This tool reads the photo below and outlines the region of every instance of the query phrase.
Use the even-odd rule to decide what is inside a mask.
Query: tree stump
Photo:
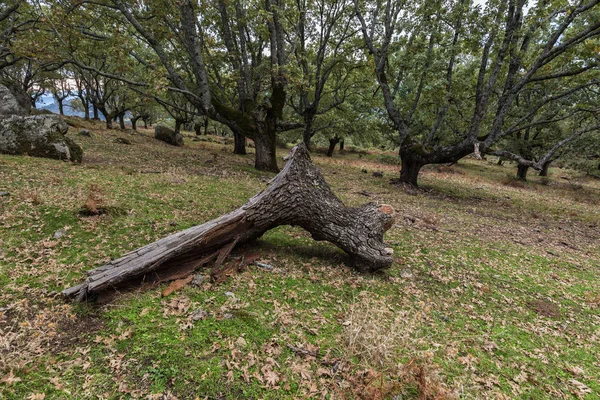
[[[351,264],[360,271],[369,272],[388,267],[393,263],[392,249],[385,246],[383,240],[384,232],[393,225],[392,206],[369,203],[357,208],[346,207],[334,194],[316,167],[312,164],[309,153],[303,143],[293,148],[282,171],[269,182],[269,186],[238,209],[215,219],[172,235],[133,251],[103,266],[90,271],[84,283],[64,290],[62,294],[80,301],[86,301],[102,291],[111,290],[126,282],[152,280],[155,273],[171,268],[187,268],[192,271],[216,258],[216,265],[221,264],[235,246],[256,239],[269,230],[280,225],[300,226],[309,232],[315,240],[326,240],[344,250],[350,257]]]

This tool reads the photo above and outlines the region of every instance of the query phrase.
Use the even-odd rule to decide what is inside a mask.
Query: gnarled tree
[[[419,172],[424,165],[455,162],[473,152],[477,143],[480,152],[485,153],[504,136],[526,128],[531,118],[559,99],[586,86],[581,80],[592,81],[598,67],[598,55],[588,49],[590,42],[600,35],[599,0],[568,1],[559,8],[551,7],[543,0],[527,10],[525,0],[487,1],[485,7],[477,6],[466,0],[443,0],[414,3],[398,0],[385,0],[374,2],[354,1],[365,44],[374,61],[374,72],[380,87],[386,111],[397,132],[402,167],[400,182],[416,185]],[[556,80],[567,82],[542,97],[520,118],[510,118],[518,108],[515,103],[518,96],[539,82]],[[568,62],[577,58],[577,63]]]

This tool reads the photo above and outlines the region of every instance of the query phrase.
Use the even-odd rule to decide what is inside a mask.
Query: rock
[[[4,85],[0,85],[0,115],[9,116],[16,115],[20,116],[24,116],[28,114],[28,110],[24,106],[13,93],[14,89],[12,90],[8,87]]]
[[[14,115],[6,117],[0,117],[0,153],[15,155],[22,155],[27,154],[31,156],[82,162],[83,152],[80,146],[65,135],[68,129],[66,123],[57,115],[43,115],[25,116]]]
[[[180,134],[175,134],[175,131],[167,127],[158,125],[155,128],[155,138],[169,144],[176,146],[184,146],[183,136]]]
[[[205,311],[199,308],[199,309],[196,310],[190,315],[193,321],[198,321],[207,318],[209,314]]]
[[[199,287],[203,284],[205,277],[201,274],[196,274],[193,278],[191,282],[191,285],[198,287]]]
[[[383,177],[383,172],[373,172],[373,177],[377,177],[379,178]]]
[[[10,193],[6,191],[2,191],[1,193],[0,191],[0,197],[6,197],[10,196]]]
[[[79,135],[82,136],[90,137],[92,136],[90,131],[86,129],[83,129],[79,131]]]
[[[412,272],[408,269],[404,269],[403,271],[402,269],[400,276],[405,279],[409,279],[413,277],[413,276]]]
[[[267,270],[274,270],[274,267],[271,265],[263,263],[257,262],[253,263],[257,266]]]
[[[60,229],[56,231],[55,230],[54,236],[53,234],[54,239],[59,239],[65,235],[66,231],[65,229]]]
[[[132,145],[131,141],[127,140],[129,139],[118,137],[120,138],[117,138],[113,141],[116,143],[128,145]]]
[[[51,111],[47,109],[32,109],[29,114],[32,115],[57,115]],[[68,125],[72,126],[72,125],[68,123]]]
[[[233,318],[233,314],[229,313],[225,313],[224,315],[223,313],[223,319],[231,319]]]

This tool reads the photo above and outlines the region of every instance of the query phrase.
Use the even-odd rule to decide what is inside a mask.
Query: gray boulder
[[[29,113],[31,115],[57,115],[48,109],[37,109],[33,108],[35,109],[31,109]]]
[[[22,106],[17,99],[10,89],[6,86],[0,84],[0,116],[20,115],[21,116],[27,115],[27,111]]]
[[[175,146],[184,146],[183,136],[179,133],[175,134],[175,131],[167,127],[158,125],[155,128],[155,138],[162,141]]]
[[[124,138],[119,137],[114,140],[115,144],[116,143],[128,145],[132,145],[131,141],[125,138]]]
[[[83,154],[82,148],[65,135],[68,129],[66,123],[57,115],[39,115],[27,116],[14,115],[6,117],[0,116],[0,153],[6,154],[19,155],[27,154],[33,156],[81,162]]]

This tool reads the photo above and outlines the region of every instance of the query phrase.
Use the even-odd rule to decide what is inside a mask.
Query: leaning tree
[[[513,122],[508,116],[515,110],[517,97],[537,82],[568,79],[574,77],[593,76],[598,66],[597,53],[591,52],[600,34],[600,0],[572,1],[550,7],[547,1],[540,1],[527,10],[525,0],[489,0],[483,8],[466,0],[444,0],[411,3],[401,0],[390,0],[371,2],[354,0],[366,49],[372,58],[375,76],[379,84],[386,111],[397,132],[402,167],[400,175],[400,182],[416,185],[420,169],[427,164],[455,162],[478,149],[482,153],[488,151],[503,137],[528,125],[531,117],[527,114]],[[559,99],[587,85],[574,82],[568,88],[562,87],[535,100],[529,111],[535,115]]]
[[[131,58],[148,66],[156,73],[150,81],[133,83],[153,91],[157,85],[183,95],[195,106],[199,113],[228,126],[236,135],[253,139],[256,148],[255,167],[260,170],[278,171],[276,156],[276,134],[288,128],[282,119],[287,97],[287,76],[288,50],[285,39],[285,2],[281,0],[221,1],[199,4],[191,0],[184,0],[179,2],[110,0],[74,2],[62,1],[62,15],[95,13],[98,8],[109,14],[108,21],[118,27],[109,34],[129,33],[128,38],[138,42],[137,47],[152,50],[152,59],[137,56],[129,51]],[[90,28],[87,34],[101,37]],[[125,77],[123,81],[133,82]]]
[[[591,133],[599,128],[600,103],[596,94],[600,84],[594,81],[584,81],[579,77],[568,79],[537,82],[527,90],[522,92],[516,97],[514,109],[509,114],[506,119],[517,127],[509,131],[496,145],[497,149],[488,153],[516,161],[517,165],[517,179],[526,180],[528,170],[532,167],[540,170],[542,176],[546,175],[550,163],[560,156],[578,157],[575,152],[563,151],[575,141],[585,140]],[[547,97],[550,92],[568,91],[569,87],[582,87],[571,92],[540,110],[535,107],[536,103],[535,99]],[[514,124],[518,120],[527,120],[525,125]],[[531,111],[538,109],[537,114]]]

